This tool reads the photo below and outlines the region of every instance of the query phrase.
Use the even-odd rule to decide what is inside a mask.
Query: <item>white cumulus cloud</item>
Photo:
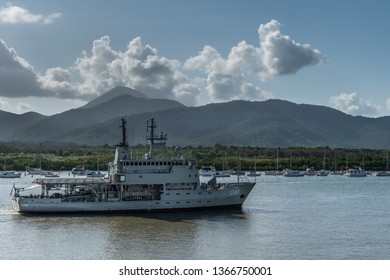
[[[379,106],[376,105],[367,100],[360,98],[356,92],[351,93],[342,93],[337,96],[331,96],[329,100],[330,104],[336,109],[352,115],[361,115],[376,116],[380,110]]]
[[[268,23],[260,25],[258,30],[259,34],[259,46],[253,46],[244,41],[242,41],[232,48],[227,58],[223,58],[216,49],[210,46],[205,46],[197,56],[187,59],[184,65],[185,69],[194,71],[195,70],[203,72],[207,75],[207,89],[209,94],[213,99],[224,100],[240,99],[245,98],[259,100],[270,98],[273,95],[262,90],[248,81],[251,78],[260,78],[263,82],[272,77],[291,74],[306,66],[317,64],[325,60],[325,57],[321,54],[319,50],[311,48],[308,44],[301,44],[297,43],[288,36],[282,35],[280,31],[280,22],[273,20]]]
[[[64,98],[75,99],[73,98],[82,99],[89,99],[96,95],[89,92],[85,93],[80,92],[79,86],[72,81],[72,72],[68,69],[64,69],[60,67],[53,68],[49,68],[44,75],[40,75],[37,80],[38,80],[40,88],[43,92],[50,92],[52,97]]]
[[[34,14],[28,10],[24,8],[17,6],[13,6],[9,5],[6,7],[0,7],[0,23],[5,24],[19,24],[38,23],[49,24],[53,23],[55,19],[61,17],[61,13],[53,13],[48,15]]]
[[[260,48],[262,67],[258,73],[261,77],[266,78],[279,75],[291,74],[306,66],[318,64],[326,59],[319,50],[313,48],[308,44],[301,44],[296,42],[286,35],[281,34],[280,29],[280,23],[276,20],[272,20],[265,24],[261,24],[258,30],[260,38]]]
[[[148,45],[144,45],[140,37],[135,38],[129,43],[126,51],[122,52],[113,50],[110,45],[110,39],[107,35],[94,41],[91,55],[84,53],[83,57],[77,59],[74,69],[79,73],[83,81],[80,90],[85,91],[101,93],[119,85],[134,88],[155,98],[175,98],[179,100],[185,99],[194,103],[194,99],[199,91],[194,85],[190,85],[188,80],[185,75],[181,70],[181,63],[176,60],[167,58],[159,55],[156,49]]]

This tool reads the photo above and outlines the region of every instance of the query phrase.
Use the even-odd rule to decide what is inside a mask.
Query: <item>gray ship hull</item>
[[[176,190],[164,192],[159,200],[145,200],[123,201],[116,200],[108,201],[65,201],[61,198],[19,197],[14,197],[12,201],[14,209],[21,213],[74,213],[78,212],[89,213],[138,212],[169,211],[192,210],[214,208],[224,208],[241,207],[247,197],[256,183],[250,182],[232,183],[223,185],[223,189],[211,190]]]

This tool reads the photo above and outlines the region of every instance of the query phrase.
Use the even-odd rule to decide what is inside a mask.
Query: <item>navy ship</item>
[[[12,205],[17,212],[24,213],[99,212],[109,213],[116,212],[175,211],[208,208],[241,207],[256,183],[248,181],[217,183],[215,176],[207,182],[201,183],[195,159],[186,159],[178,154],[173,157],[168,157],[164,151],[166,150],[167,134],[163,133],[156,133],[156,123],[153,118],[147,122],[147,138],[150,149],[141,160],[132,157],[131,149],[128,145],[126,131],[126,120],[122,118],[120,127],[122,136],[121,142],[116,146],[114,161],[109,164],[107,178],[93,178],[88,177],[82,178],[38,178],[33,181],[34,186],[40,188],[39,194],[28,194],[28,189],[13,187]]]

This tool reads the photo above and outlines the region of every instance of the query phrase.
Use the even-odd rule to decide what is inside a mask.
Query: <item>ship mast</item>
[[[117,146],[124,147],[128,147],[127,137],[126,132],[126,120],[123,118],[121,119],[122,123],[119,127],[122,129],[122,142]]]
[[[127,160],[128,158],[128,148],[129,146],[127,141],[126,128],[126,121],[123,117],[121,120],[121,124],[119,127],[121,128],[122,136],[122,141],[118,144],[116,146],[114,161],[111,168],[109,169],[114,168],[111,170],[109,170],[109,174],[113,174],[120,171],[122,167],[121,168],[122,165],[121,160]],[[113,170],[116,169],[118,170]]]
[[[150,149],[148,155],[147,155],[149,159],[153,158],[154,149],[157,148],[165,148],[167,138],[167,134],[165,134],[162,132],[158,135],[155,134],[155,130],[157,126],[155,121],[154,118],[151,118],[150,121],[147,121],[147,134],[146,138],[149,142],[150,140]]]

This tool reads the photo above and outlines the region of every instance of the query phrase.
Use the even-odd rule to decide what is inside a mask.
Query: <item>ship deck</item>
[[[48,186],[53,185],[83,185],[100,184],[109,183],[108,179],[102,178],[87,177],[85,178],[38,178],[33,181],[34,184],[44,185]]]

